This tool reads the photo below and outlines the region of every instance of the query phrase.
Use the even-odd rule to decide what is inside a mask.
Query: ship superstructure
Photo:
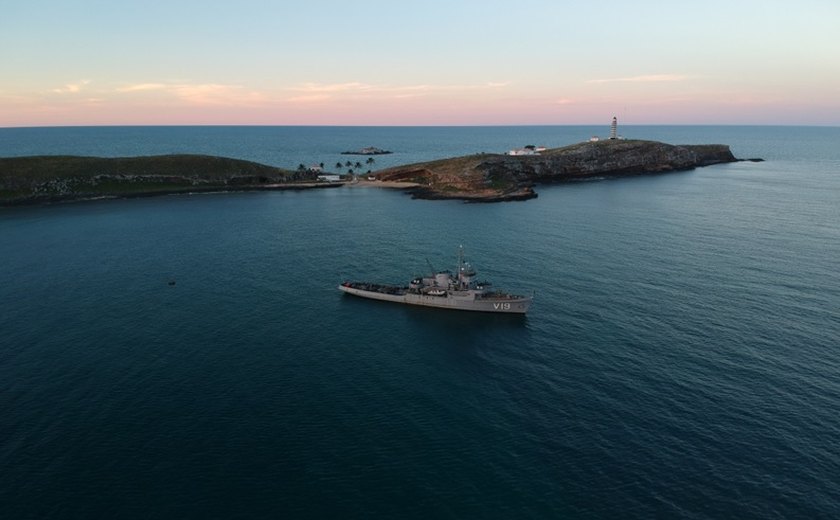
[[[533,297],[512,294],[502,291],[492,289],[491,283],[476,281],[476,272],[469,263],[465,261],[463,247],[458,249],[458,258],[455,272],[449,271],[432,271],[431,275],[415,278],[406,286],[361,282],[344,281],[338,288],[345,293],[367,298],[406,304],[458,310],[501,313],[514,313],[523,314],[527,312]]]

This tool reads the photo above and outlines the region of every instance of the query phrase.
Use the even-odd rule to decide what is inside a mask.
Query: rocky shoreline
[[[630,140],[605,140],[596,142],[586,142],[559,148],[546,150],[537,155],[514,156],[497,154],[481,154],[390,168],[377,173],[376,178],[383,181],[410,181],[418,186],[410,190],[413,197],[423,199],[455,199],[470,202],[492,202],[525,200],[537,197],[534,186],[539,183],[556,183],[592,178],[628,176],[690,170],[694,168],[737,161],[727,145],[673,145],[652,141]]]
[[[652,141],[628,140],[605,140],[597,142],[587,142],[543,151],[538,155],[515,156],[498,154],[477,154],[389,168],[375,173],[375,181],[363,181],[364,185],[402,189],[419,199],[455,199],[467,202],[495,202],[527,200],[538,196],[534,188],[537,184],[565,182],[583,179],[663,173],[737,161],[727,145],[673,145]],[[0,158],[0,205],[15,205],[90,199],[234,191],[312,189],[339,187],[349,183],[320,181],[316,172],[305,170],[292,171],[243,160],[201,155],[166,155],[120,158],[65,156],[47,156]]]

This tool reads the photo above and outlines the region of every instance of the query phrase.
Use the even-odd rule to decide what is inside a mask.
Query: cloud
[[[297,87],[290,88],[291,90],[305,92],[330,93],[353,92],[366,91],[374,89],[376,88],[372,85],[356,82],[349,82],[345,83],[326,84],[314,83],[305,83]]]
[[[498,89],[508,86],[510,82],[490,82],[482,84],[448,85],[418,84],[411,85],[371,84],[356,82],[348,82],[344,83],[325,84],[317,83],[305,83],[289,89],[296,92],[334,94],[355,93],[398,94],[424,92],[439,92],[468,91]]]
[[[80,92],[82,88],[89,84],[91,80],[82,80],[76,83],[70,83],[58,88],[51,89],[51,92],[61,94],[74,94]]]
[[[222,103],[226,104],[230,101],[241,100],[250,95],[242,86],[236,85],[210,84],[182,84],[173,86],[171,90],[176,96],[183,100],[191,103],[204,104],[211,104]]]
[[[500,81],[440,84],[430,83],[408,83],[404,84],[351,81],[329,83],[309,82],[281,87],[258,89],[241,84],[195,82],[183,79],[170,79],[162,80],[141,78],[141,81],[104,84],[100,79],[95,86],[88,80],[72,82],[55,89],[48,89],[35,93],[26,93],[26,103],[15,103],[19,106],[40,106],[61,111],[86,110],[91,108],[119,110],[137,110],[141,107],[190,109],[225,110],[259,110],[266,114],[286,110],[313,113],[328,107],[345,112],[378,110],[387,112],[397,107],[428,106],[437,109],[443,103],[448,107],[457,100],[479,103],[481,99],[498,97],[507,90],[510,83]],[[6,105],[11,93],[5,91],[0,97],[0,102]]]
[[[284,98],[283,102],[295,105],[302,105],[335,102],[359,101],[374,99],[381,99],[404,100],[450,94],[501,90],[508,86],[510,82],[492,82],[477,84],[411,84],[405,85],[383,84],[372,84],[359,82],[325,83],[308,82],[285,89],[292,94]]]
[[[115,89],[119,92],[132,92],[145,91],[164,90],[167,88],[167,84],[161,83],[143,83],[141,84],[131,85]]]
[[[643,75],[628,77],[588,80],[587,83],[599,84],[624,82],[637,83],[666,82],[675,82],[687,80],[689,76],[676,74],[656,74],[654,75]]]
[[[143,83],[128,85],[116,89],[116,92],[125,94],[148,93],[158,93],[175,98],[191,104],[208,105],[247,105],[264,101],[265,96],[259,92],[251,91],[240,85],[221,84],[209,83],[204,84],[200,83],[172,82],[174,83]]]

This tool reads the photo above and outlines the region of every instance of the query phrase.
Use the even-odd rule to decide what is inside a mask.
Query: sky
[[[687,124],[840,125],[840,0],[615,1],[377,0],[271,0],[0,0],[0,127],[88,125],[535,125],[602,124],[616,115],[623,124]]]

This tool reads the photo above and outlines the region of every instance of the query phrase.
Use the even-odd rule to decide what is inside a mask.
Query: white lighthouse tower
[[[613,140],[617,139],[617,119],[614,115],[611,125],[610,130],[610,135],[609,139]]]

